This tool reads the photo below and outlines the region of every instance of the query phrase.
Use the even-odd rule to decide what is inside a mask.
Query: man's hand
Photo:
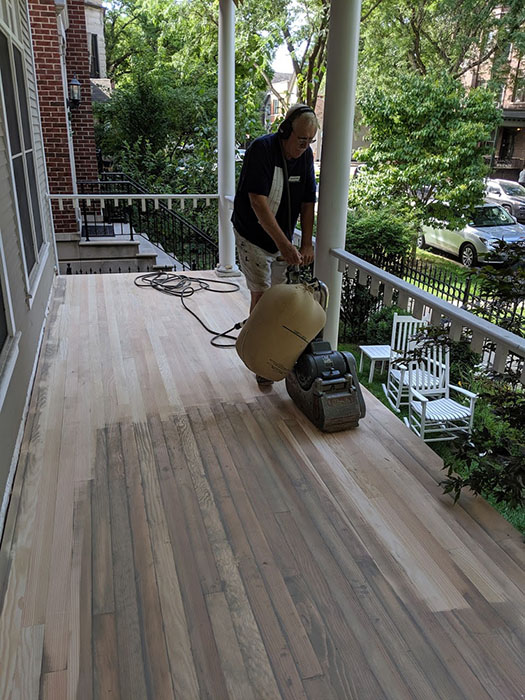
[[[314,249],[312,244],[307,244],[301,245],[300,249],[300,253],[302,257],[302,265],[306,266],[311,264],[314,259]]]
[[[290,265],[299,265],[303,264],[302,256],[298,249],[290,243],[288,246],[281,248],[280,252],[284,260]]]

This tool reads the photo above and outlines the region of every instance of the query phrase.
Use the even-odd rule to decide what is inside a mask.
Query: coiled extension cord
[[[239,284],[222,280],[213,280],[204,278],[190,277],[180,274],[159,271],[138,275],[134,281],[135,285],[139,287],[150,287],[162,293],[180,298],[183,307],[196,318],[206,331],[212,335],[211,344],[216,347],[235,347],[235,343],[221,343],[218,339],[227,339],[236,340],[236,336],[229,335],[232,331],[241,329],[244,321],[236,324],[231,328],[223,332],[216,331],[208,328],[199,316],[186,305],[185,298],[190,297],[197,292],[203,290],[218,293],[229,293],[240,290]],[[230,288],[226,289],[214,288],[213,285],[222,285]]]

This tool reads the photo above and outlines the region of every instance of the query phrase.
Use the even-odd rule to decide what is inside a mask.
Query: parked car
[[[525,222],[525,188],[520,184],[514,181],[499,179],[490,179],[486,181],[485,198],[485,202],[499,204],[520,221]]]
[[[462,230],[454,230],[446,228],[446,222],[437,220],[433,221],[432,225],[423,225],[421,233],[418,238],[418,246],[422,248],[429,246],[452,254],[458,257],[464,266],[471,267],[484,259],[488,253],[494,249],[494,245],[499,239],[510,243],[525,238],[525,226],[516,222],[516,218],[512,216],[500,205],[485,204],[475,208],[472,220]]]
[[[350,179],[353,179],[359,177],[360,172],[365,168],[366,168],[366,164],[364,163],[352,161],[351,163],[350,170]]]

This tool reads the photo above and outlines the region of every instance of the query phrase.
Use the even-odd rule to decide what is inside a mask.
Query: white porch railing
[[[175,201],[183,211],[187,202],[192,202],[193,208],[196,208],[199,200],[205,200],[207,206],[209,206],[212,199],[219,199],[219,194],[110,194],[89,193],[75,194],[47,194],[47,195],[49,199],[58,201],[59,209],[63,210],[64,201],[71,201],[74,206],[79,207],[79,202],[85,202],[88,207],[99,201],[102,210],[106,201],[113,202],[116,207],[119,202],[125,202],[129,205],[134,201],[141,201],[142,211],[146,211],[146,202],[149,200],[153,201],[155,209],[159,208],[160,203],[165,203],[169,210],[171,210]]]
[[[370,291],[375,297],[380,293],[380,285],[383,285],[383,303],[387,305],[391,304],[394,291],[398,290],[398,298],[396,304],[418,318],[428,315],[433,325],[439,325],[445,318],[450,324],[449,334],[452,340],[459,340],[466,329],[471,331],[470,345],[473,351],[481,353],[488,340],[494,346],[494,351],[483,353],[483,364],[497,372],[504,372],[510,353],[522,359],[521,383],[525,385],[525,339],[518,336],[431,294],[341,249],[331,249],[329,254],[338,259],[338,271],[354,277],[357,271],[362,277],[361,281],[365,284],[367,276],[371,278]]]
[[[218,261],[218,243],[214,235],[217,228],[217,212],[212,210],[209,216],[203,216],[212,203],[215,210],[218,199],[218,194],[182,194],[138,192],[115,192],[106,190],[115,187],[141,188],[132,181],[102,181],[79,183],[86,188],[91,187],[91,191],[64,194],[60,193],[46,195],[50,200],[57,202],[59,211],[70,204],[77,212],[77,216],[81,224],[81,244],[85,258],[89,258],[86,246],[92,247],[96,243],[113,241],[119,245],[127,240],[134,241],[136,236],[142,237],[165,253],[184,269],[215,269]],[[109,253],[100,254],[105,260],[114,256],[114,250],[108,248]],[[210,234],[206,233],[210,223],[210,217],[214,219]],[[189,208],[186,217],[182,214],[187,203]]]

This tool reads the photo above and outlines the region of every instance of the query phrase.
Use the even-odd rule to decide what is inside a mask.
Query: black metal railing
[[[407,257],[387,256],[378,252],[366,258],[372,264],[440,298],[473,313],[498,326],[507,329],[520,336],[525,338],[525,304],[515,304],[504,302],[481,289],[479,283],[465,270],[460,269],[456,272],[445,270],[431,263]],[[350,278],[345,280],[343,288],[343,298],[341,322],[344,330],[351,320],[349,309],[353,309],[353,302],[356,292],[354,287],[356,279]],[[360,278],[360,283],[366,286],[370,282]],[[380,296],[376,305],[381,306]]]
[[[77,264],[69,262],[65,263],[65,270],[60,274],[73,275],[111,274],[147,273],[151,271],[150,266],[142,267],[138,265],[108,264],[103,266],[91,264],[87,261],[86,262]]]
[[[523,325],[523,304],[521,308],[521,331],[497,320],[488,318],[489,313],[481,313],[473,298],[471,307],[467,308],[462,304],[455,304],[456,310],[442,311],[435,316],[434,300],[439,308],[438,297],[430,292],[418,299],[418,294],[409,293],[406,288],[408,280],[402,282],[398,275],[399,287],[388,280],[389,291],[387,295],[382,277],[383,269],[378,268],[378,274],[374,276],[364,262],[361,269],[355,258],[349,261],[349,266],[343,273],[340,314],[339,341],[345,343],[367,342],[368,322],[373,313],[380,310],[384,305],[396,304],[411,313],[431,312],[433,324],[439,322],[448,333],[455,326],[460,332],[455,339],[464,339],[469,345],[477,335],[474,351],[480,353],[483,365],[503,371],[525,384],[523,379],[525,362],[523,351],[515,351],[516,344],[513,339],[509,344],[509,330],[517,336],[525,337]],[[482,323],[489,320],[496,332],[486,332],[486,327],[482,325],[482,331],[474,326],[470,320],[473,315],[483,318]],[[500,311],[499,315],[504,315],[506,322],[512,315],[512,308],[508,305],[505,314]],[[503,365],[498,359],[498,355],[502,359]],[[492,304],[499,303],[491,300]],[[416,311],[418,304],[420,311]],[[449,301],[447,305],[454,303]]]
[[[78,193],[83,196],[79,202],[82,219],[82,237],[88,241],[94,237],[122,236],[134,241],[137,235],[143,236],[174,259],[174,264],[178,264],[183,269],[214,269],[218,260],[218,244],[216,234],[212,235],[202,230],[184,216],[170,208],[161,200],[148,198],[151,193],[124,173],[103,173],[100,179],[95,181],[78,181]],[[195,208],[190,200],[189,206],[192,215],[196,215],[195,209],[203,209],[207,204],[203,197]],[[114,199],[98,200],[97,195],[115,195]],[[125,198],[133,194],[135,198]],[[139,200],[136,195],[144,195]]]

